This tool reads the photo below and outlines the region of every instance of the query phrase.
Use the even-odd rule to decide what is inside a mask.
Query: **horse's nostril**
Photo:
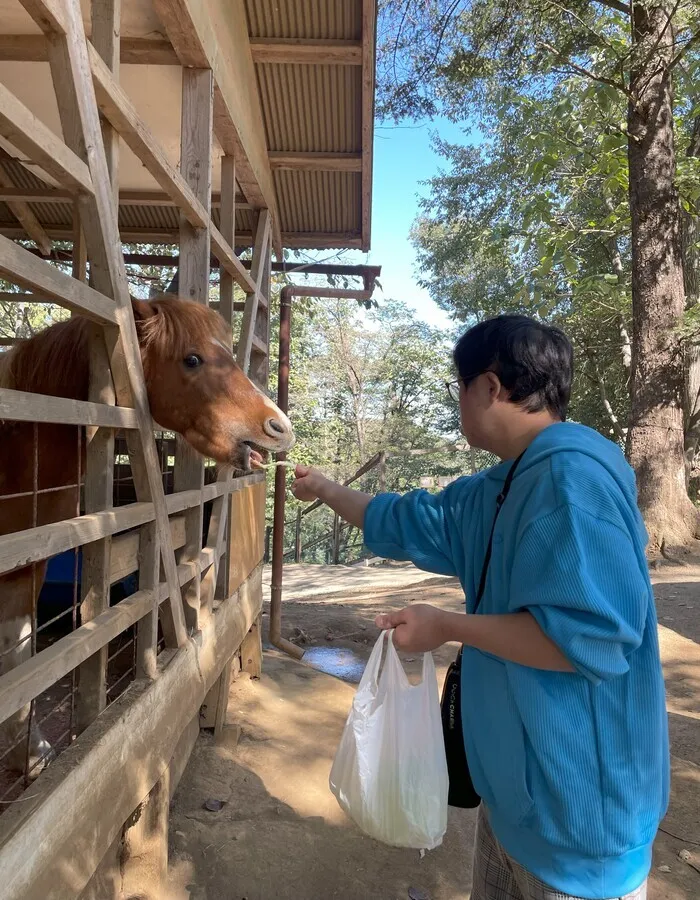
[[[278,434],[282,435],[285,434],[287,429],[285,427],[278,419],[270,418],[267,423],[270,429]]]

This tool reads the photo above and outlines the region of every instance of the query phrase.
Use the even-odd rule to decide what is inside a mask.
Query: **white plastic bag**
[[[386,631],[382,633],[374,647],[355,696],[330,773],[330,787],[341,807],[365,833],[380,841],[394,846],[430,850],[440,845],[447,826],[448,792],[448,776],[441,721],[436,672],[431,653],[424,653],[421,684],[410,685],[393,644],[393,631],[388,631],[386,658],[380,676],[379,671]]]

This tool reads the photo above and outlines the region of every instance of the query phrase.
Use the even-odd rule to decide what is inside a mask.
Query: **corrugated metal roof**
[[[269,152],[362,154],[363,150],[363,100],[362,65],[255,63],[267,148]],[[294,247],[358,246],[362,236],[363,204],[371,200],[364,196],[361,172],[273,169],[283,243]],[[244,0],[251,39],[310,41],[361,41],[364,0]],[[179,215],[175,207],[120,204],[119,216],[120,228],[138,233],[156,232],[161,236],[178,231]],[[31,202],[30,207],[45,228],[71,233],[74,210],[70,202]],[[17,188],[42,190],[47,185],[20,164],[3,157],[7,172]],[[250,235],[253,230],[255,214],[249,209],[237,209],[236,233]],[[0,224],[16,227],[18,221],[5,204],[0,203]],[[138,9],[137,2],[125,2],[133,19]],[[127,31],[138,33],[136,20]],[[218,227],[219,217],[216,207],[212,215]],[[127,66],[125,72],[139,67]],[[144,16],[153,14],[144,9]]]
[[[361,70],[359,66],[260,64],[256,65],[268,151],[317,152],[359,152],[361,148]]]
[[[355,173],[325,172],[306,172],[281,170],[274,174],[281,217],[288,226],[285,230],[292,233],[329,234],[336,232],[346,235],[357,230],[361,209],[361,176]]]
[[[333,39],[360,40],[362,25],[362,0],[297,0],[246,0],[246,7],[250,37],[269,38]]]
[[[268,151],[348,153],[360,153],[362,148],[362,67],[357,65],[326,65],[257,63],[256,69]],[[274,177],[283,232],[295,234],[298,247],[304,233],[309,234],[309,246],[322,242],[322,234],[329,240],[337,232],[339,246],[347,245],[348,235],[360,237],[362,230],[362,179],[359,173],[276,171]],[[362,36],[363,0],[246,0],[250,37],[254,39],[329,40],[359,41]]]

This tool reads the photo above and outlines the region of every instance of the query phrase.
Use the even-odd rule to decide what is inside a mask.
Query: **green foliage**
[[[352,476],[358,468],[381,450],[390,452],[386,473],[386,489],[403,491],[419,487],[421,478],[461,475],[470,471],[470,455],[449,449],[458,432],[457,410],[448,398],[445,383],[451,376],[451,337],[419,321],[407,306],[391,300],[367,310],[353,301],[293,299],[290,386],[290,413],[298,440],[291,456],[296,462],[317,466],[341,482]],[[325,507],[304,518],[302,537],[304,547],[333,530],[333,516]],[[363,551],[359,533],[348,529],[343,531],[342,560],[359,558]],[[273,294],[271,389],[275,396],[278,293]],[[304,552],[304,561],[330,562],[330,541]],[[373,494],[379,490],[379,472],[375,467],[354,485]],[[291,524],[301,507],[289,492],[286,518]],[[293,548],[294,527],[287,528],[287,549]],[[407,455],[407,451],[432,451],[424,455]],[[272,496],[268,500],[268,518],[271,522]]]
[[[629,188],[626,122],[630,75],[637,61],[630,39],[629,17],[601,0],[528,0],[515,6],[503,0],[432,1],[426,4],[384,0],[380,48],[380,111],[393,119],[437,112],[465,123],[465,143],[451,143],[435,138],[435,147],[445,160],[444,170],[429,183],[430,193],[413,231],[425,285],[437,303],[461,322],[471,322],[504,312],[525,313],[563,327],[574,343],[578,360],[571,415],[620,440],[629,412],[629,336],[632,332]],[[700,112],[697,74],[700,66],[700,7],[686,0],[674,5],[678,63],[675,69],[676,132],[679,152],[677,185],[684,210],[697,220],[700,189],[698,159],[683,155]],[[470,134],[478,121],[477,145]]]

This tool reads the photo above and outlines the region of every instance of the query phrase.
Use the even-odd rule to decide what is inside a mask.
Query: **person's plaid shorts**
[[[585,900],[561,892],[550,887],[528,872],[508,855],[493,834],[482,806],[479,809],[475,844],[471,900]],[[638,888],[622,897],[609,898],[609,900],[646,900],[647,892],[647,881]]]

